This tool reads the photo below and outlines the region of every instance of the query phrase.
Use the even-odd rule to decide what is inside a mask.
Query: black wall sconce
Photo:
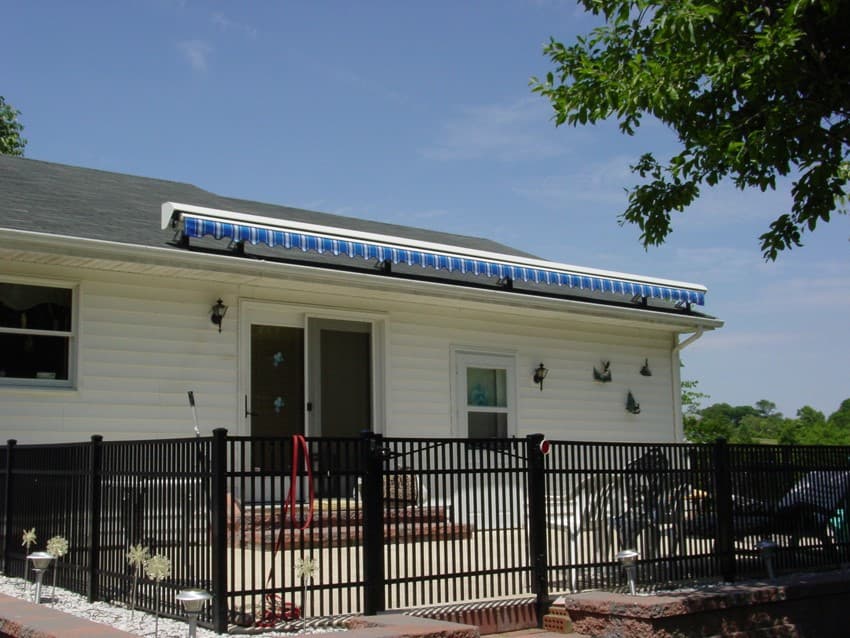
[[[212,323],[218,326],[218,331],[221,332],[221,325],[228,308],[223,302],[221,298],[219,298],[216,303],[211,308],[210,313],[210,318]]]
[[[539,366],[535,370],[533,376],[533,381],[539,385],[541,392],[543,387],[543,381],[546,377],[548,373],[548,369],[541,362]]]
[[[612,373],[610,369],[610,361],[602,361],[602,371],[598,370],[594,365],[593,372],[593,376],[594,380],[602,382],[610,382],[612,379]]]
[[[652,376],[652,373],[649,367],[648,363],[648,359],[645,359],[645,362],[643,366],[642,366],[640,370],[640,374],[643,376]]]
[[[628,393],[626,404],[626,411],[630,413],[636,415],[641,413],[640,405],[635,399],[630,390]]]

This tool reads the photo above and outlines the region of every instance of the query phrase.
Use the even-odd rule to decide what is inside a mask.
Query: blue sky
[[[850,216],[840,215],[775,264],[762,261],[757,238],[789,202],[789,182],[773,193],[741,192],[726,184],[705,193],[696,206],[674,221],[674,232],[665,246],[644,251],[635,227],[620,227],[616,221],[626,202],[624,188],[633,183],[627,166],[648,149],[664,157],[675,150],[675,138],[660,124],[648,121],[633,138],[621,136],[612,122],[585,128],[554,128],[547,103],[529,92],[529,78],[550,70],[541,48],[551,35],[566,42],[595,25],[573,2],[556,0],[235,2],[158,0],[9,2],[4,9],[5,34],[0,40],[0,93],[23,114],[27,157],[191,183],[219,194],[495,239],[554,261],[701,283],[709,288],[705,311],[726,321],[725,328],[708,334],[684,351],[684,378],[696,379],[711,400],[743,405],[769,398],[788,416],[806,404],[830,414],[850,393],[848,319],[850,312]]]

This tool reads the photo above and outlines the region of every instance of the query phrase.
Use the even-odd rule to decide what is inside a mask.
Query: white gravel
[[[121,607],[102,602],[88,603],[85,597],[57,587],[54,601],[52,597],[52,586],[46,581],[42,588],[42,604],[66,613],[100,623],[108,625],[135,635],[151,638],[185,638],[188,633],[188,622],[159,617],[158,621],[158,631],[154,631],[157,625],[155,615],[138,611],[132,614],[129,608]],[[32,601],[33,583],[28,583],[22,579],[0,576],[0,593],[11,596]],[[263,632],[260,636],[267,637],[296,636],[305,633],[335,631],[334,628],[323,627],[315,629],[309,627],[295,632]],[[216,638],[219,634],[198,626],[197,634],[198,638]]]

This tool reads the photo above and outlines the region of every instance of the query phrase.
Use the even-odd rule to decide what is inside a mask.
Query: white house
[[[194,393],[202,433],[224,426],[233,434],[353,435],[367,428],[391,436],[519,436],[539,431],[556,440],[681,441],[679,357],[680,348],[723,322],[701,313],[707,290],[699,285],[548,262],[496,242],[222,197],[189,185],[0,155],[0,436],[26,443],[84,440],[98,432],[108,440],[192,436],[194,426],[186,392]],[[541,364],[549,372],[541,382],[534,377]]]

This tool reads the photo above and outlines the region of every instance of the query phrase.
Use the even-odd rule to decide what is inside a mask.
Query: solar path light
[[[636,595],[636,568],[637,560],[640,555],[636,550],[627,549],[617,553],[616,558],[618,560],[625,571],[628,579],[630,592],[632,596]]]
[[[189,629],[188,638],[196,638],[198,616],[203,610],[207,602],[212,599],[212,595],[208,592],[202,589],[187,589],[179,592],[176,598],[182,605],[189,620]]]
[[[768,538],[764,538],[756,544],[756,549],[759,551],[760,555],[766,566],[768,574],[768,578],[772,579],[775,577],[773,561],[778,549],[778,544]]]
[[[41,591],[43,575],[45,571],[49,568],[51,562],[55,557],[47,552],[40,551],[29,554],[26,558],[32,565],[32,569],[36,578],[36,585],[33,600],[36,604],[40,604],[41,598]]]

